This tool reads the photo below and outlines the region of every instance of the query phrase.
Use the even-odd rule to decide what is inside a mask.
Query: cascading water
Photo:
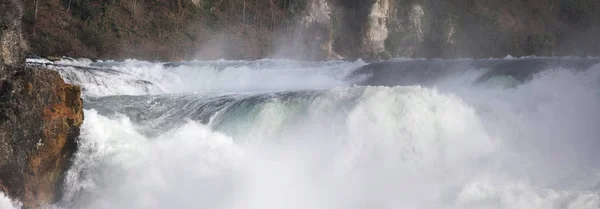
[[[277,60],[168,63],[126,62],[96,62],[76,61],[50,64],[68,81],[84,87],[86,111],[78,152],[66,179],[64,199],[52,208],[69,209],[162,209],[166,208],[257,209],[283,208],[300,209],[366,209],[409,208],[460,209],[464,208],[517,209],[585,209],[600,208],[600,110],[600,68],[594,60],[575,60],[576,65],[553,66],[544,61],[543,69],[524,75],[522,70],[515,74],[513,68],[533,69],[528,64],[510,65],[538,58],[509,60],[403,61],[375,71],[363,62],[302,62]],[[0,195],[0,206],[9,205],[8,201]],[[571,58],[554,58],[560,63]]]

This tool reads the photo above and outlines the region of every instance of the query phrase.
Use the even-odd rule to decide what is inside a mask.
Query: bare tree
[[[38,7],[38,0],[35,0],[34,5],[35,3],[35,5],[34,20],[37,21]]]

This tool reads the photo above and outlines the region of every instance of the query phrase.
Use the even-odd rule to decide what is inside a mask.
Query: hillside
[[[383,59],[391,57],[439,57],[443,58],[472,57],[476,58],[532,55],[559,56],[563,55],[594,56],[600,54],[600,43],[596,38],[600,33],[600,2],[593,0],[512,0],[500,2],[493,0],[363,0],[174,0],[25,0],[24,26],[29,45],[29,53],[44,56],[52,55],[112,59],[134,58],[150,60],[229,59],[255,59],[267,57],[281,57],[299,59],[329,59],[346,58]]]

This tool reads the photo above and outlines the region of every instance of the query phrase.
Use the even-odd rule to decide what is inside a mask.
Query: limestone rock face
[[[271,53],[273,57],[280,58],[288,58],[304,60],[322,60],[333,59],[337,56],[333,51],[333,32],[331,16],[332,9],[328,0],[306,0],[300,6],[302,11],[297,18],[293,20],[290,27],[290,31],[282,30],[283,33],[278,34],[279,37],[276,44],[276,49]]]
[[[301,20],[302,31],[304,32],[303,41],[305,46],[309,46],[306,54],[312,54],[312,59],[329,59],[333,56],[332,51],[333,46],[331,22],[330,14],[331,10],[329,4],[326,0],[313,0],[308,2],[308,9],[305,15]]]
[[[365,24],[367,29],[364,35],[363,46],[363,51],[370,57],[375,57],[377,54],[385,51],[385,41],[388,37],[389,33],[387,23],[390,16],[390,4],[388,0],[377,0],[373,5],[369,14],[367,20]]]

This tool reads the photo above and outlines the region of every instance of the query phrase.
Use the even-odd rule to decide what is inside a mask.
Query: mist
[[[55,207],[92,209],[113,208],[292,208],[488,208],[597,208],[600,202],[596,185],[600,183],[597,151],[598,97],[597,84],[600,68],[594,65],[585,71],[574,71],[562,68],[549,69],[534,75],[530,81],[514,85],[508,78],[500,77],[483,82],[476,82],[486,71],[473,70],[440,78],[433,85],[383,86],[354,86],[350,81],[338,83],[329,79],[330,86],[289,84],[303,78],[288,66],[299,66],[292,61],[246,62],[217,61],[208,63],[243,67],[221,75],[231,80],[205,84],[209,94],[199,93],[190,85],[178,95],[168,95],[112,96],[120,92],[95,92],[95,99],[88,100],[80,147],[66,181],[65,198]],[[274,79],[281,81],[265,88],[261,83],[245,83],[241,88],[236,79],[246,74],[259,74],[264,82]],[[203,70],[185,71],[187,65],[164,71],[185,77],[204,74]],[[333,77],[337,74],[322,74],[332,69],[301,68],[304,74]],[[119,70],[131,73],[148,66],[130,64]],[[340,62],[331,64],[351,71],[357,67]],[[276,68],[286,67],[289,71],[264,71],[264,65]],[[243,68],[262,67],[245,73]],[[120,79],[118,74],[102,79]],[[71,80],[71,82],[92,82],[92,80]],[[96,86],[115,82],[97,82]],[[347,78],[348,71],[337,78]]]
[[[41,209],[161,209],[165,208],[258,209],[290,208],[295,209],[481,209],[600,209],[600,126],[600,63],[597,37],[600,27],[599,2],[592,0],[561,1],[543,0],[517,1],[352,0],[134,1],[48,1],[38,5],[37,1],[23,1],[23,28],[31,55],[79,57],[59,60],[31,57],[26,60],[29,68],[42,67],[56,71],[66,83],[80,86],[85,117],[70,166],[57,190],[58,198]],[[0,194],[0,208],[21,208],[18,199]],[[32,97],[38,97],[28,84],[23,92]]]
[[[4,209],[16,209],[20,207],[20,204],[12,200],[6,196],[2,193],[0,193],[0,207]]]

